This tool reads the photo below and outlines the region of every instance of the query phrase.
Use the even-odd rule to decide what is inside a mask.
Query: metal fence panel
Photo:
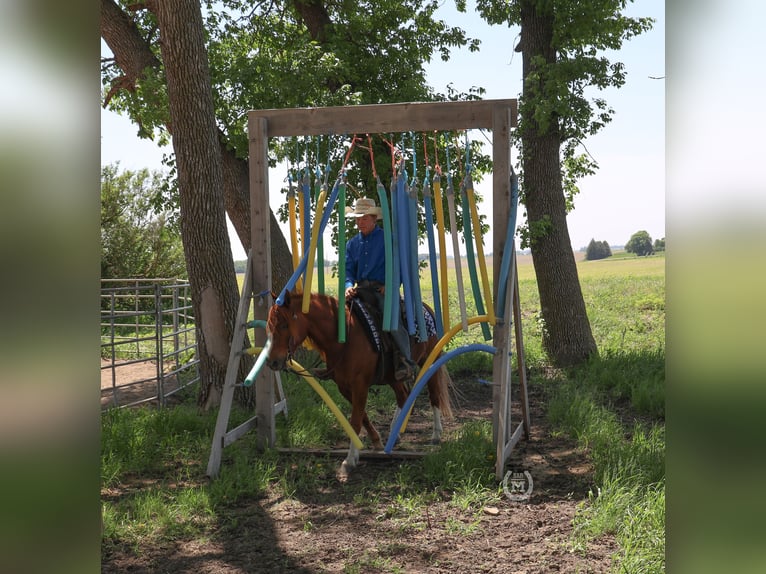
[[[133,406],[154,401],[160,407],[165,405],[169,397],[200,380],[196,335],[189,283],[178,279],[101,279],[101,312],[101,408]]]

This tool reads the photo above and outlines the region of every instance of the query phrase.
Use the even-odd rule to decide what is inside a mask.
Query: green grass
[[[621,548],[614,557],[613,570],[623,572],[665,572],[665,334],[664,277],[655,273],[656,261],[642,259],[620,259],[617,264],[632,265],[630,274],[623,276],[606,273],[599,277],[587,276],[582,283],[594,335],[601,351],[600,356],[567,373],[565,378],[548,383],[548,418],[557,430],[573,438],[594,463],[594,488],[586,502],[582,502],[575,517],[571,546],[586,554],[588,542],[606,533],[614,534]]]
[[[159,410],[150,408],[130,409],[111,409],[102,414],[101,454],[102,500],[105,546],[117,542],[138,545],[145,541],[159,542],[198,534],[209,528],[220,509],[245,497],[259,496],[276,477],[274,457],[254,456],[254,452],[239,444],[231,446],[230,472],[222,473],[220,479],[209,484],[204,475],[216,413],[201,415],[191,403],[173,408]]]
[[[529,260],[520,262],[519,279],[526,361],[533,384],[545,392],[547,415],[554,432],[571,437],[593,465],[592,491],[576,512],[569,547],[587,554],[589,542],[605,534],[614,534],[619,546],[613,565],[614,572],[663,572],[665,523],[665,262],[664,255],[639,258],[623,255],[592,262],[577,262],[589,319],[601,354],[586,364],[563,372],[550,369],[540,343],[542,324],[534,271]],[[204,475],[216,413],[200,414],[191,402],[172,409],[113,409],[102,414],[102,501],[104,521],[104,545],[135,546],[184,538],[204,538],[220,527],[236,529],[236,509],[269,491],[284,499],[337,497],[334,458],[256,452],[253,441],[241,440],[225,449],[221,476],[210,483]],[[346,491],[346,502],[387,522],[405,537],[428,528],[427,507],[437,499],[459,508],[461,518],[443,525],[452,534],[469,535],[481,529],[479,514],[484,506],[495,504],[504,496],[495,479],[491,423],[475,420],[444,439],[443,445],[420,461],[382,467],[375,477]],[[309,447],[345,446],[349,442],[327,407],[303,380],[288,376],[282,378],[290,409],[289,419],[277,416],[277,441],[282,446]],[[349,554],[345,567],[346,572],[397,571],[394,554],[379,550]],[[482,352],[460,355],[448,365],[454,377],[490,377],[492,358]],[[389,416],[394,400],[390,387],[379,387],[369,396],[369,411],[374,420]],[[467,334],[461,332],[449,347],[484,341],[480,327],[472,326]],[[345,413],[350,409],[331,381],[322,385]],[[431,300],[427,273],[423,273],[425,300]],[[317,359],[307,355],[298,359],[305,367]],[[248,415],[235,411],[230,427]],[[419,398],[415,408],[427,408],[426,398]],[[450,312],[455,319],[460,315],[454,300]],[[309,532],[315,527],[308,517],[303,527]],[[469,288],[466,304],[474,306]]]

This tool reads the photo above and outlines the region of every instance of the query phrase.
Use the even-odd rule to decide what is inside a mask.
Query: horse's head
[[[266,364],[273,370],[281,370],[285,368],[286,360],[290,358],[307,337],[308,322],[305,316],[301,311],[301,298],[287,292],[282,305],[274,304],[269,311],[267,321],[267,335],[271,341],[271,345]]]

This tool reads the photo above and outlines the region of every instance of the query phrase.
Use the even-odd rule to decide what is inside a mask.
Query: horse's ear
[[[290,291],[285,291],[285,296],[283,302],[283,306],[289,306],[290,302]]]

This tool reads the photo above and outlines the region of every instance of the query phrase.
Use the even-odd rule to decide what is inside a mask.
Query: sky
[[[610,59],[624,62],[628,80],[623,87],[593,94],[605,98],[615,113],[612,121],[598,134],[588,139],[581,151],[589,153],[600,166],[596,174],[579,181],[580,194],[575,198],[575,209],[568,215],[568,227],[573,250],[584,248],[593,239],[623,246],[634,232],[645,229],[653,239],[665,238],[665,25],[664,2],[659,0],[640,0],[626,9],[626,15],[647,16],[656,20],[652,30],[624,43],[619,53],[609,54]],[[462,27],[468,36],[482,39],[480,53],[471,53],[466,49],[456,52],[446,64],[437,59],[426,66],[428,83],[437,91],[445,92],[448,84],[465,93],[474,85],[486,88],[485,99],[517,98],[521,93],[522,56],[512,51],[518,40],[518,28],[487,25],[477,13],[458,14],[449,0],[440,9],[442,17],[450,24]],[[102,109],[101,114],[101,165],[119,162],[122,169],[164,169],[161,163],[162,154],[173,150],[169,147],[162,149],[152,142],[137,138],[135,128],[127,118]],[[285,200],[279,192],[286,174],[277,169],[270,170],[270,201],[273,209]],[[229,224],[234,260],[245,259],[246,255]],[[488,199],[492,196],[490,176],[476,186],[478,192]],[[491,153],[490,136],[471,131],[470,137],[485,141],[485,153]],[[492,202],[486,201],[478,210],[492,220]],[[491,232],[485,239],[485,246],[492,246]],[[519,160],[517,150],[512,150],[512,162]],[[109,52],[102,40],[102,52]]]

